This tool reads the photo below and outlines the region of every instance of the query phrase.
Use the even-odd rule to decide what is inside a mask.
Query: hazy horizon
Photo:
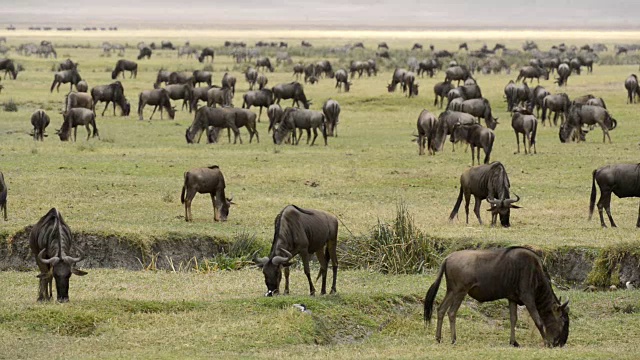
[[[218,3],[202,0],[190,1],[188,6],[167,0],[141,1],[110,0],[107,4],[85,1],[49,0],[23,0],[4,8],[0,15],[2,28],[12,24],[17,27],[38,26],[69,26],[80,28],[85,26],[133,28],[183,28],[187,29],[228,28],[256,29],[265,28],[326,29],[439,29],[445,30],[466,29],[531,29],[630,30],[639,29],[640,2],[613,0],[605,3],[594,0],[582,0],[576,8],[575,1],[564,0],[492,1],[490,5],[480,5],[474,0],[464,0],[440,4],[425,4],[415,0],[382,1],[378,0],[362,0],[348,1],[327,0],[319,2],[284,0],[274,4],[256,0]]]

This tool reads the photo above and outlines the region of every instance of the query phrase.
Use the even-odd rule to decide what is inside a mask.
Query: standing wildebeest
[[[216,104],[219,104],[224,107],[228,107],[232,106],[233,94],[231,89],[227,87],[220,88],[216,86],[214,86],[207,91],[207,106],[212,107],[210,106],[216,107]]]
[[[418,67],[417,74],[423,77],[425,72],[430,76],[428,77],[433,77],[436,69],[437,70],[438,70],[440,65],[437,59],[429,59],[421,61],[418,63]]]
[[[307,132],[307,145],[311,137],[311,130],[313,130],[314,136],[311,146],[313,146],[318,135],[316,130],[320,129],[324,139],[325,147],[327,144],[327,134],[325,124],[326,120],[325,116],[322,112],[311,110],[292,108],[287,108],[282,116],[282,120],[280,124],[273,134],[273,139],[275,144],[280,145],[285,138],[287,138],[289,133],[293,133],[293,140],[292,144],[298,145],[304,128]],[[299,134],[296,142],[296,129],[299,129]]]
[[[193,87],[191,83],[185,84],[175,84],[167,85],[165,88],[167,91],[171,100],[183,100],[181,110],[184,110],[185,107],[187,107],[191,113],[191,108]]]
[[[580,132],[582,128],[582,125],[594,125],[598,124],[601,128],[603,132],[603,143],[605,143],[607,137],[611,144],[611,139],[608,131],[617,128],[617,121],[613,119],[607,110],[598,106],[573,104],[569,110],[568,114],[567,123],[570,128],[571,132]],[[564,142],[568,141],[571,136],[565,136],[565,138],[560,140]]]
[[[210,61],[208,62],[213,62],[214,60],[215,52],[214,54],[214,49],[210,47],[207,47],[203,49],[198,58],[199,62],[202,63],[203,63],[206,58],[210,57]]]
[[[639,94],[639,84],[637,76],[635,74],[631,74],[625,81],[624,85],[627,91],[628,95],[627,104],[636,102],[636,98]]]
[[[125,96],[124,92],[124,88],[120,82],[117,81],[108,85],[102,85],[94,87],[91,91],[92,103],[92,108],[95,114],[95,107],[98,102],[107,102],[101,116],[103,116],[111,101],[113,105],[114,117],[117,104],[121,109],[123,116],[129,116],[130,112],[130,105]]]
[[[65,96],[65,113],[70,109],[75,108],[85,108],[93,111],[93,101],[91,95],[86,93],[72,92]]]
[[[52,281],[55,277],[57,298],[57,302],[68,302],[69,279],[72,274],[83,276],[88,273],[76,268],[75,264],[82,260],[82,256],[75,258],[70,256],[72,245],[72,234],[70,229],[63,219],[57,209],[53,208],[35,224],[31,230],[29,238],[30,247],[40,271],[39,277],[39,292],[38,301],[49,301],[52,296]]]
[[[268,132],[269,132],[276,126],[280,123],[282,116],[284,112],[280,105],[276,104],[272,104],[268,109],[267,114],[269,119],[269,123]]]
[[[459,86],[460,81],[464,81],[472,77],[469,71],[466,67],[460,66],[454,66],[447,68],[445,72],[446,73],[445,82],[448,81],[457,80]]]
[[[184,182],[181,193],[181,202],[185,207],[185,220],[188,222],[193,221],[191,211],[191,203],[197,193],[208,193],[210,194],[214,210],[214,221],[226,221],[229,213],[230,205],[234,204],[231,198],[226,198],[225,191],[225,179],[217,164],[206,168],[198,168],[192,169],[184,173]]]
[[[591,220],[594,209],[594,205],[597,193],[595,185],[596,181],[601,193],[597,205],[602,227],[607,228],[603,216],[603,207],[606,212],[612,227],[617,227],[612,217],[610,209],[611,193],[613,193],[620,198],[635,197],[640,197],[640,164],[616,164],[614,165],[607,165],[594,170],[592,174],[592,187],[590,199],[589,214],[589,220]],[[639,211],[636,227],[640,227],[640,209]]]
[[[542,118],[541,118],[543,126],[545,125],[547,111],[549,111],[549,117],[553,111],[554,115],[553,124],[557,126],[557,120],[559,115],[562,116],[562,120],[561,125],[565,121],[568,114],[571,102],[567,94],[563,93],[548,95],[543,99],[542,106]],[[551,125],[551,121],[549,121],[550,127]]]
[[[68,141],[71,135],[71,131],[73,128],[73,141],[77,141],[77,127],[83,125],[84,125],[88,133],[86,141],[88,141],[91,136],[100,138],[99,135],[95,120],[95,114],[90,109],[82,108],[74,108],[69,110],[63,114],[64,121],[61,128],[57,132],[61,141]],[[90,126],[93,127],[93,134],[91,131]]]
[[[536,66],[526,66],[521,69],[519,74],[517,77],[516,82],[518,82],[522,79],[524,81],[531,78],[531,82],[535,77],[537,79],[539,84],[540,77],[542,77],[546,80],[550,79],[549,78],[549,72],[543,68]]]
[[[263,90],[250,91],[243,95],[243,101],[242,108],[250,109],[252,105],[253,106],[259,106],[259,113],[258,120],[259,122],[263,106],[267,108],[273,104],[273,92],[269,89],[261,89]]]
[[[339,70],[335,72],[336,85],[334,87],[338,88],[340,92],[342,89],[342,85],[344,85],[344,90],[345,92],[349,92],[351,83],[348,79],[348,75],[345,69],[339,69]]]
[[[203,132],[206,132],[207,138],[209,141],[211,138],[211,127],[218,128],[230,128],[236,137],[240,136],[239,131],[236,126],[236,113],[229,111],[225,108],[220,108],[202,107],[196,111],[193,122],[190,127],[187,128],[185,136],[188,144],[199,142]]]
[[[339,104],[336,100],[328,99],[323,105],[322,110],[325,116],[326,121],[327,135],[330,136],[334,136],[334,130],[336,138],[338,136],[337,127],[339,123],[339,117],[341,109]]]
[[[85,94],[88,90],[88,85],[86,81],[85,80],[81,80],[76,84],[76,88],[78,92],[85,92]]]
[[[248,67],[246,71],[245,72],[245,77],[246,81],[249,83],[249,90],[253,90],[253,88],[257,80],[258,75],[258,71],[252,67]]]
[[[145,57],[148,59],[150,59],[152,52],[151,48],[145,46],[141,48],[139,54],[137,58],[139,60],[143,59]]]
[[[464,85],[457,88],[460,92],[462,96],[465,100],[474,99],[480,99],[484,96],[482,96],[481,88],[476,84],[473,84],[469,85]]]
[[[171,73],[170,71],[164,70],[160,69],[162,70],[159,70],[156,78],[156,82],[155,82],[159,87],[163,82],[166,84],[168,84]]]
[[[33,127],[33,139],[43,141],[44,139],[44,134],[46,127],[50,124],[50,119],[44,110],[36,110],[31,117],[31,123]]]
[[[535,109],[538,116],[541,108],[543,107],[543,101],[546,96],[550,95],[550,92],[543,87],[539,85],[532,90],[528,108],[532,111]]]
[[[208,86],[206,87],[199,87],[193,88],[191,96],[191,101],[190,108],[192,111],[196,111],[198,107],[198,101],[203,100],[206,104],[208,100],[208,92],[212,87]]]
[[[496,225],[498,214],[502,227],[510,227],[510,208],[519,208],[519,206],[513,204],[521,199],[516,195],[516,200],[510,199],[510,184],[508,176],[504,167],[500,162],[492,162],[494,163],[475,166],[464,171],[460,178],[460,190],[458,198],[449,217],[450,222],[457,215],[464,195],[465,200],[466,222],[468,225],[469,213],[470,196],[474,195],[475,201],[474,212],[480,224],[482,225],[480,214],[481,201],[486,199],[491,204],[492,220],[491,226]]]
[[[254,136],[256,137],[258,144],[259,142],[259,134],[257,130],[256,123],[256,114],[246,109],[236,108],[224,108],[225,111],[233,113],[236,128],[246,127],[247,131],[249,132],[250,138],[250,144]],[[214,126],[213,133],[209,133],[209,142],[214,143],[218,141],[218,137],[219,133],[222,128]],[[239,138],[241,144],[243,143],[238,131],[238,134],[234,134],[234,145]],[[230,137],[230,128],[226,125],[229,142],[231,142]]]
[[[234,76],[229,74],[225,72],[221,81],[222,88],[226,87],[231,89],[232,93],[232,95],[235,95],[235,91],[236,79]]]
[[[440,82],[435,85],[434,86],[434,95],[435,93],[434,105],[435,107],[438,103],[438,98],[440,98],[440,106],[438,107],[442,108],[443,106],[443,101],[451,89],[453,89],[453,85],[452,85],[451,81],[446,81],[444,82]]]
[[[286,83],[279,84],[273,87],[272,90],[274,97],[275,102],[279,104],[281,99],[293,99],[293,106],[299,106],[301,101],[305,109],[309,109],[310,103],[311,105],[311,100],[307,100],[303,87],[300,83],[296,82],[292,82]]]
[[[254,258],[255,263],[261,268],[265,277],[265,282],[268,290],[265,296],[272,296],[279,293],[279,290],[283,266],[285,277],[285,287],[284,294],[289,294],[289,279],[291,259],[299,253],[303,263],[304,271],[309,283],[310,295],[315,295],[315,289],[311,277],[309,262],[310,256],[315,253],[321,267],[318,277],[322,276],[321,296],[326,294],[326,284],[328,261],[332,261],[333,280],[330,294],[336,293],[336,285],[338,265],[336,252],[337,246],[338,220],[335,216],[323,211],[311,209],[302,209],[294,205],[288,205],[278,214],[275,220],[275,229],[273,243],[268,257],[258,259]]]
[[[563,63],[558,66],[557,73],[559,77],[555,80],[559,87],[560,86],[566,86],[567,84],[568,78],[571,74],[571,69],[568,64]]]
[[[274,71],[274,67],[272,66],[269,58],[267,57],[261,57],[256,60],[256,69],[259,70],[261,69],[259,68],[263,68],[262,70],[268,69],[271,73],[272,72]]]
[[[121,59],[117,61],[117,62],[113,71],[111,75],[112,79],[116,79],[121,72],[124,80],[125,77],[124,71],[130,71],[130,78],[137,78],[137,72],[138,66],[136,62],[128,60]]]
[[[171,105],[169,94],[166,89],[155,89],[151,90],[147,90],[143,91],[139,94],[139,103],[138,110],[139,120],[143,120],[143,110],[145,105],[153,105],[155,106],[149,120],[151,120],[156,111],[158,107],[160,107],[161,119],[162,120],[163,113],[163,109],[166,109],[169,115],[170,119],[174,120],[175,113],[175,109]]]
[[[451,134],[450,141],[453,143],[463,140],[471,146],[472,154],[472,166],[475,162],[475,152],[477,147],[477,160],[480,164],[480,148],[482,148],[485,153],[484,164],[489,162],[493,144],[495,139],[495,135],[492,130],[488,129],[477,123],[469,124],[463,124],[459,122],[455,125]]]
[[[419,86],[415,81],[415,75],[413,72],[409,71],[404,74],[402,83],[403,93],[407,91],[408,89],[408,93],[407,95],[408,97],[417,96],[418,94],[418,86]]]
[[[515,328],[517,321],[517,305],[525,305],[547,347],[565,346],[569,333],[568,301],[563,304],[554,294],[552,284],[540,258],[533,250],[521,247],[510,247],[505,249],[467,250],[457,251],[449,255],[443,262],[434,283],[427,292],[424,303],[424,321],[430,322],[434,302],[443,275],[446,275],[447,291],[437,312],[436,341],[441,341],[442,325],[445,314],[449,315],[452,343],[456,343],[456,333],[455,320],[458,309],[467,294],[480,302],[508,299],[510,316],[510,345],[518,347],[519,345],[515,338]]]
[[[392,78],[391,83],[388,84],[387,87],[388,92],[394,92],[398,84],[402,84],[404,88],[404,81],[403,83],[405,73],[408,72],[404,69],[396,68],[393,74]]]
[[[12,79],[16,80],[18,72],[18,69],[16,65],[13,60],[9,59],[0,59],[0,70],[4,70],[5,72],[4,78],[6,79],[7,74],[11,74]]]
[[[70,59],[68,57],[65,61],[61,62],[58,66],[58,71],[68,70],[72,70],[77,68],[78,64],[79,63],[75,63]]]
[[[258,76],[256,80],[256,82],[258,85],[258,89],[261,90],[265,89],[266,86],[268,82],[268,78],[263,74],[258,74]]]
[[[57,84],[57,90],[59,93],[59,88],[61,84],[66,83],[70,83],[70,92],[75,84],[76,86],[78,82],[82,80],[76,68],[72,70],[66,70],[57,72],[54,74],[54,78],[50,90],[51,93]]]
[[[198,50],[188,45],[184,45],[186,46],[179,47],[177,51],[178,51],[178,58],[180,58],[186,54],[187,58],[191,58],[195,56],[198,56]]]
[[[169,78],[167,84],[171,85],[172,84],[188,84],[195,85],[193,72],[185,71],[181,71],[183,72],[174,72],[170,73]]]
[[[296,78],[296,80],[299,80],[302,75],[303,77],[305,68],[304,65],[301,63],[299,63],[293,66],[293,76],[297,77]]]
[[[439,114],[433,142],[434,144],[433,151],[440,151],[443,149],[447,134],[448,135],[452,135],[456,124],[460,123],[465,124],[473,124],[477,122],[474,116],[466,113],[448,110]],[[455,142],[452,142],[452,151],[455,151]],[[463,140],[461,139],[456,139],[456,142]]]
[[[512,127],[515,133],[517,141],[517,153],[520,153],[520,147],[519,134],[522,134],[525,154],[531,153],[531,147],[533,144],[534,153],[537,153],[536,144],[537,120],[533,114],[527,110],[520,108],[514,109],[512,117]],[[527,139],[529,144],[527,147]]]
[[[329,78],[333,78],[334,74],[333,69],[331,63],[327,60],[322,60],[317,62],[315,66],[316,68],[315,75],[319,77],[321,75],[322,75]]]
[[[4,176],[2,172],[0,172],[0,211],[2,211],[4,215],[4,221],[8,221],[7,212],[7,197],[8,189],[4,179]]]
[[[211,86],[212,82],[212,73],[208,71],[195,70],[193,73],[193,80],[194,86],[198,85],[201,83],[205,83],[209,86]]]
[[[175,50],[175,48],[172,43],[173,42],[164,40],[162,41],[161,42],[161,49],[164,50]]]
[[[489,102],[485,97],[480,99],[471,99],[463,101],[460,108],[460,111],[467,113],[476,117],[479,119],[484,119],[487,127],[493,130],[495,129],[498,123],[498,118],[494,118],[492,112],[491,107]]]
[[[516,86],[514,81],[510,80],[507,84],[504,89],[504,96],[507,103],[507,109],[510,113],[512,111],[515,105],[515,98]]]
[[[418,136],[417,140],[419,148],[419,155],[424,155],[425,144],[428,149],[430,155],[435,155],[435,151],[436,145],[434,141],[435,138],[436,128],[438,121],[434,114],[425,109],[420,113],[417,123]]]

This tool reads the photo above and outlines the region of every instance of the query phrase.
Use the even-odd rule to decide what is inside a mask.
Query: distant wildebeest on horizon
[[[46,128],[50,123],[50,118],[44,110],[39,109],[34,112],[31,117],[31,123],[33,127],[33,137],[34,141],[38,140],[43,141],[45,136],[44,133]]]
[[[130,71],[130,78],[137,78],[137,72],[138,66],[136,62],[128,60],[121,59],[116,62],[115,67],[111,75],[112,79],[115,80],[121,72],[124,80],[125,78],[125,71]]]
[[[147,90],[143,91],[139,94],[139,99],[138,110],[139,120],[143,120],[143,110],[146,105],[154,105],[154,109],[149,119],[151,120],[156,111],[159,106],[160,108],[161,120],[163,115],[163,109],[167,111],[171,120],[173,120],[175,116],[175,109],[171,105],[169,94],[166,89],[155,89],[151,90]]]
[[[193,221],[191,210],[191,203],[197,193],[204,194],[210,194],[214,212],[214,221],[227,221],[230,208],[233,203],[232,198],[227,198],[225,194],[225,179],[217,164],[206,168],[198,168],[192,169],[184,173],[184,182],[181,193],[181,202],[185,207],[185,220],[189,222]]]
[[[438,120],[433,113],[429,112],[428,110],[424,109],[420,114],[417,121],[417,127],[418,135],[417,140],[419,148],[419,155],[424,155],[424,150],[426,146],[430,155],[435,155],[435,145],[434,141],[435,137],[436,127]]]
[[[8,221],[7,210],[7,199],[8,189],[2,172],[0,172],[0,212],[3,212],[3,215],[4,221]]]
[[[93,101],[92,107],[94,114],[96,105],[100,102],[105,102],[106,104],[101,116],[103,116],[111,101],[113,108],[114,116],[116,116],[116,104],[120,107],[123,116],[129,116],[130,112],[130,104],[126,99],[124,92],[124,88],[120,81],[116,81],[107,85],[100,85],[93,88],[92,87],[91,94]]]
[[[337,127],[339,123],[339,117],[341,110],[339,103],[335,100],[329,98],[323,105],[322,110],[325,116],[326,122],[327,135],[331,137],[335,135],[336,138],[338,136]]]
[[[338,219],[333,215],[320,210],[300,208],[294,205],[287,205],[277,216],[275,220],[275,230],[271,250],[267,257],[253,259],[256,265],[261,268],[264,275],[267,288],[266,296],[271,296],[279,294],[283,268],[284,268],[285,286],[284,295],[289,294],[289,278],[291,261],[293,257],[299,254],[303,264],[304,272],[308,280],[311,296],[315,295],[315,289],[311,277],[309,262],[311,255],[315,254],[320,264],[320,269],[317,280],[322,275],[321,295],[326,294],[326,283],[329,260],[332,264],[333,280],[330,293],[335,295],[338,266],[337,250]]]
[[[510,346],[519,347],[515,337],[515,330],[517,319],[517,305],[524,305],[532,318],[547,347],[565,346],[569,333],[568,301],[564,303],[554,295],[552,284],[540,256],[530,249],[522,247],[508,247],[510,248],[479,250],[463,250],[452,253],[443,261],[435,281],[426,293],[424,304],[424,323],[429,323],[431,319],[436,295],[440,286],[441,279],[445,274],[447,287],[446,294],[437,311],[436,341],[440,342],[442,337],[442,326],[445,314],[449,315],[452,344],[457,342],[455,322],[456,315],[461,304],[467,294],[480,302],[493,301],[505,298],[509,300],[510,326]]]
[[[96,124],[95,115],[90,109],[82,108],[74,108],[69,110],[63,114],[63,123],[61,128],[57,132],[61,141],[66,141],[70,140],[72,128],[73,130],[73,141],[77,141],[77,130],[78,126],[85,126],[87,133],[87,142],[91,136],[100,138]],[[92,133],[90,126],[94,128]]]
[[[71,256],[73,245],[73,237],[70,229],[57,209],[53,208],[32,227],[29,237],[30,248],[40,271],[39,282],[38,301],[49,301],[52,297],[52,282],[55,278],[57,301],[62,303],[69,301],[69,280],[71,275],[83,276],[88,273],[76,268],[76,264],[82,260],[82,255],[75,258]]]
[[[210,58],[209,62],[213,63],[214,61],[215,54],[214,49],[210,47],[207,47],[203,49],[198,58],[199,62],[202,63],[208,58]]]
[[[611,197],[611,193],[615,194],[619,198],[640,197],[640,164],[614,164],[600,167],[592,172],[592,187],[590,199],[589,214],[589,221],[592,217],[597,193],[595,185],[597,184],[600,191],[600,196],[597,205],[602,228],[607,228],[603,215],[603,208],[606,212],[609,220],[612,227],[617,227],[612,217],[610,209]],[[640,228],[640,209],[635,227]]]
[[[54,74],[54,78],[50,90],[51,93],[55,87],[59,93],[59,88],[61,84],[66,83],[70,83],[70,92],[73,88],[73,86],[78,84],[82,79],[80,75],[76,69],[71,70],[66,70],[57,72]],[[56,87],[57,84],[57,89]]]

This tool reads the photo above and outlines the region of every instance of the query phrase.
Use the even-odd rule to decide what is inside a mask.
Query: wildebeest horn
[[[560,304],[560,309],[565,310],[569,303],[569,299],[567,297],[567,301],[561,305]],[[558,302],[561,302],[561,298],[560,301]]]
[[[284,255],[287,255],[288,259],[294,258],[293,257],[293,256],[290,252],[283,248],[280,248],[281,253],[282,252],[286,254]]]
[[[46,249],[42,249],[38,255],[38,260],[44,264],[55,266],[60,260],[60,258],[58,257],[53,257],[49,259],[44,259],[43,256]]]
[[[79,257],[75,258],[68,256],[63,255],[62,258],[63,262],[67,263],[68,265],[72,265],[82,260],[84,256],[80,255]]]
[[[290,259],[286,258],[288,257],[276,256],[270,261],[276,266],[278,266],[285,263]]]
[[[253,260],[255,264],[259,267],[263,267],[269,260],[269,258],[267,257],[257,258],[254,254],[254,256]]]
[[[487,202],[493,205],[497,205],[500,204],[500,200],[498,200],[491,198],[486,198]]]
[[[516,193],[516,197],[515,201],[514,199],[508,199],[504,200],[505,204],[506,205],[510,205],[514,203],[519,201],[520,199],[520,198]]]

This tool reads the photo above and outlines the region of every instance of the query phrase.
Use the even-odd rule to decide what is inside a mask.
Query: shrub
[[[14,99],[10,99],[8,102],[4,103],[4,111],[7,112],[17,112],[18,110],[17,104],[12,100]]]

